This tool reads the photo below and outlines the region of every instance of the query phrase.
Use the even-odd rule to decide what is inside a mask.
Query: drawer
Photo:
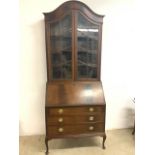
[[[93,133],[104,132],[104,124],[102,123],[86,123],[88,124],[72,125],[67,125],[51,126],[47,126],[47,133],[48,137],[58,137],[70,135],[83,134],[89,134]]]
[[[85,115],[96,114],[104,112],[105,106],[87,106],[83,107],[68,107],[52,108],[47,108],[47,115],[50,115],[48,116],[53,115],[51,116],[56,115]]]
[[[83,115],[71,116],[73,117],[69,116],[53,116],[47,117],[47,125],[51,125],[62,124],[79,124],[89,122],[103,122],[104,120],[104,115],[102,112],[101,114],[95,115],[89,115],[83,116],[85,115],[81,116]]]

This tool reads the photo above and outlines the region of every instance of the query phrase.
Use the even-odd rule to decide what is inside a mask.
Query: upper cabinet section
[[[85,4],[78,1],[67,1],[57,8],[54,12],[44,13],[45,19],[45,26],[46,44],[47,66],[47,73],[48,81],[59,80],[100,80],[100,72],[101,50],[102,24],[103,16],[99,15],[95,13],[87,6]]]

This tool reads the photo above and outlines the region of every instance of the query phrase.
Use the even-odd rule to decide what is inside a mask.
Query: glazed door
[[[55,80],[71,80],[72,78],[72,16],[70,13],[69,15],[65,15],[64,17],[59,20],[58,20],[55,22],[50,23],[50,37],[49,35],[50,42],[49,46],[50,44],[49,50],[50,48],[49,57],[49,64],[51,69],[50,72],[50,79]]]
[[[76,54],[77,60],[76,68],[77,72],[76,75],[78,80],[87,80],[85,79],[95,80],[98,78],[99,70],[98,60],[99,42],[99,25],[96,24],[88,19],[83,15],[79,13],[77,15],[77,50]]]

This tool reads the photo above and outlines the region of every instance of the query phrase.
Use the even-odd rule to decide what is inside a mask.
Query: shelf
[[[97,64],[86,63],[82,61],[78,60],[78,66],[85,66],[92,67],[96,68],[97,66]]]
[[[71,50],[72,49],[66,50],[60,50],[62,49],[58,50],[54,50],[53,48],[54,53],[53,51],[52,54],[61,54],[65,52],[66,53],[72,53]]]
[[[91,34],[90,36],[90,34],[82,33],[78,32],[77,37],[79,39],[91,39],[99,41],[98,40],[98,36],[95,36]]]
[[[54,26],[53,29],[51,25],[51,37],[53,34],[62,35],[60,34],[70,33],[71,35],[72,29],[73,28],[63,27],[57,28],[57,25],[56,28]],[[55,31],[55,29],[56,29],[56,30]]]
[[[53,64],[53,67],[60,67],[67,66],[71,66],[71,60],[69,60],[67,61],[62,63],[62,62],[57,64]]]
[[[65,47],[59,47],[61,46],[57,47],[54,49],[54,46],[52,49],[52,53],[57,53],[68,52],[66,51],[71,52],[71,48],[72,50],[71,46],[68,46],[64,48]]]
[[[84,53],[97,54],[97,50],[91,50],[83,47],[79,47],[81,48],[78,48],[78,53]]]
[[[66,40],[64,41],[69,40],[71,40],[72,37],[70,36],[59,35],[57,36],[51,36],[51,40],[53,41],[54,40],[55,41],[60,41],[61,38],[61,41]],[[60,40],[58,40],[58,39],[59,39]]]

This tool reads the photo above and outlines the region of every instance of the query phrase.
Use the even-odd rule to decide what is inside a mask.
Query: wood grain
[[[101,105],[105,104],[105,102],[103,90],[102,85],[100,81],[88,82],[74,82],[70,81],[72,82],[65,82],[67,83],[61,82],[59,82],[49,83],[47,86],[46,106],[50,107],[55,106],[67,106],[92,105]],[[91,86],[89,90],[85,87],[89,84]]]

